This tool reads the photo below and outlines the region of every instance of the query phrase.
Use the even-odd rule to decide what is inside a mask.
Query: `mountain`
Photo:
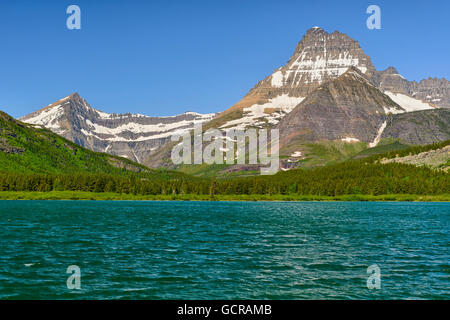
[[[413,130],[412,123],[419,123],[424,119],[432,118],[437,121],[437,114],[448,124],[449,112],[434,112],[439,108],[448,108],[450,104],[450,82],[445,79],[429,79],[416,82],[407,80],[393,67],[378,71],[356,41],[344,34],[337,31],[330,33],[316,26],[306,32],[287,64],[277,69],[270,75],[260,82],[239,102],[213,119],[207,126],[224,128],[275,127],[280,128],[281,144],[281,155],[287,158],[288,167],[298,164],[305,165],[322,165],[344,160],[368,148],[374,147],[384,140],[402,140],[401,147],[405,144],[419,144],[447,140],[449,136],[445,126],[432,125],[430,121],[418,126],[414,134],[407,134]],[[399,129],[406,124],[404,119],[408,119],[407,132]],[[430,130],[438,130],[431,134]]]
[[[441,108],[450,108],[450,82],[445,79],[432,78],[424,79],[419,82],[406,80],[394,67],[390,67],[385,70],[376,72],[372,78],[374,84],[381,90],[393,98],[397,103],[401,104],[403,103],[413,105],[429,105]]]
[[[362,159],[349,161],[331,166],[309,170],[292,170],[288,172],[281,172],[273,176],[264,176],[235,179],[216,179],[215,175],[205,179],[195,178],[176,172],[149,169],[127,159],[88,150],[48,130],[18,121],[0,111],[0,191],[11,191],[2,194],[2,198],[9,199],[161,199],[205,200],[218,199],[257,200],[318,200],[312,195],[325,196],[336,196],[352,194],[348,199],[355,200],[367,199],[364,195],[391,195],[386,199],[395,200],[391,194],[406,194],[435,195],[448,193],[448,145],[450,140],[442,143],[405,149],[401,151]],[[415,165],[405,165],[401,163],[410,163]]]
[[[329,33],[318,26],[308,30],[299,43],[288,62],[256,85],[243,99],[233,106],[220,114],[211,122],[213,127],[230,128],[263,127],[276,125],[284,116],[291,111],[321,84],[339,77],[351,67],[355,67],[374,85],[383,92],[387,94],[407,111],[429,109],[436,107],[450,107],[450,82],[445,79],[433,79],[423,80],[418,83],[409,81],[399,74],[395,68],[391,67],[383,71],[377,71],[371,61],[370,57],[365,54],[358,42],[346,35],[337,31]]]
[[[382,140],[389,141],[400,141],[406,145],[429,144],[450,139],[450,109],[436,109],[423,103],[399,104],[394,101],[397,96],[381,92],[364,74],[354,67],[350,67],[344,74],[337,78],[324,83],[311,93],[285,117],[276,126],[280,132],[281,154],[290,157],[281,166],[286,169],[298,166],[300,160],[307,161],[316,158],[312,163],[316,165],[329,164],[336,160],[341,161],[352,156],[352,153],[359,153],[361,149],[376,147]],[[403,148],[403,144],[399,144],[399,148]],[[301,165],[307,165],[304,161]]]
[[[356,67],[350,67],[343,75],[320,86],[310,94],[297,106],[291,111],[288,117],[284,117],[276,126],[280,131],[281,145],[285,146],[292,141],[302,140],[310,142],[324,140],[338,140],[352,142],[360,141],[375,144],[380,135],[380,130],[386,126],[387,113],[392,112],[398,113],[406,111],[370,83]]]
[[[74,94],[23,118],[25,122],[42,125],[89,149],[123,156],[151,167],[174,167],[170,162],[170,152],[174,144],[170,140],[171,134],[192,129],[194,121],[204,123],[203,128],[279,128],[281,135],[281,155],[286,169],[295,166],[314,166],[334,163],[380,150],[386,150],[391,147],[377,148],[379,144],[393,143],[390,147],[429,143],[449,139],[448,129],[450,105],[450,82],[445,79],[429,78],[418,82],[406,80],[393,66],[379,72],[356,40],[338,31],[330,33],[317,26],[308,30],[296,47],[287,63],[259,82],[237,103],[219,114],[205,114],[187,113],[172,117],[150,117],[128,114],[117,115],[104,113],[89,106],[85,100]],[[362,152],[370,148],[376,148],[370,152]],[[244,170],[250,170],[247,165]]]
[[[443,141],[450,139],[450,109],[443,109],[417,111],[399,114],[394,114],[387,122],[386,127],[381,135],[381,139],[387,139],[391,138],[398,139],[408,144],[421,145],[431,144],[436,142]]]
[[[124,158],[91,151],[80,146],[48,130],[34,125],[23,123],[0,111],[0,172],[7,173],[71,174],[76,173],[93,173],[111,174],[115,176],[125,176],[133,174],[138,174],[144,177],[157,179],[172,176],[179,176],[179,173],[163,172],[159,170],[153,170]]]
[[[215,114],[201,114],[190,112],[175,116],[167,117],[153,117],[137,114],[108,114],[92,107],[78,93],[74,93],[35,112],[19,119],[24,122],[45,127],[79,145],[98,152],[105,152],[127,158],[140,163],[153,151],[168,142],[172,134],[192,129],[194,122],[204,122],[213,118]]]
[[[346,35],[337,31],[330,34],[320,27],[309,29],[298,44],[287,64],[277,69],[270,75],[260,82],[240,101],[229,109],[218,115],[214,122],[215,126],[224,128],[233,127],[263,127],[267,124],[272,125],[276,124],[284,115],[288,113],[310,93],[321,84],[329,80],[334,79],[346,72],[349,67],[356,67],[362,72],[370,76],[375,73],[375,69],[370,59],[363,51],[357,42]]]
[[[289,167],[302,160],[302,165],[308,162],[313,166],[346,159],[387,139],[402,139],[406,137],[394,128],[401,125],[400,119],[404,118],[420,120],[427,112],[418,113],[414,111],[426,110],[433,112],[437,107],[445,108],[450,102],[448,94],[450,87],[449,82],[444,79],[423,80],[419,83],[407,81],[393,66],[383,71],[377,71],[371,61],[356,41],[344,34],[337,31],[329,33],[317,26],[306,32],[288,62],[256,85],[241,101],[218,115],[203,127],[210,128],[244,128],[253,127],[262,128],[279,127],[282,145],[281,156],[288,157]],[[401,143],[394,143],[393,146],[403,146],[410,144],[430,143],[448,139],[448,133],[441,128],[434,136],[418,129],[415,138],[411,135]],[[167,145],[153,153],[145,163],[163,165],[169,157],[171,146]],[[448,117],[447,113],[443,111],[440,116]],[[411,112],[410,116],[396,116]],[[386,125],[389,130],[384,132]]]

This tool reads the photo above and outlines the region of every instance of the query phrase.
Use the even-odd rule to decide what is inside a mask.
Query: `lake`
[[[0,299],[450,299],[449,231],[450,203],[372,202],[235,202],[129,201],[0,201]],[[67,270],[68,266],[78,266],[80,271],[80,289],[69,289],[66,282],[71,275]],[[373,289],[368,289],[368,266],[375,266],[381,272],[371,284]],[[380,284],[379,289],[373,287],[374,283]]]

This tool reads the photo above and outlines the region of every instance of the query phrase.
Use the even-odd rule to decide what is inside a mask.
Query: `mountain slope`
[[[280,132],[282,146],[288,145],[291,141],[301,139],[306,141],[333,140],[342,140],[340,141],[375,143],[378,131],[385,125],[386,115],[388,111],[404,112],[404,110],[371,84],[356,68],[351,67],[348,71],[338,78],[323,84],[313,92],[286,117],[281,120],[277,126]]]
[[[94,152],[86,149],[54,133],[47,129],[37,128],[35,126],[23,123],[0,111],[0,172],[35,173],[99,173],[112,174],[117,176],[121,176],[138,173],[144,177],[158,179],[173,176],[179,176],[180,174],[153,170],[124,158],[101,153]]]
[[[437,109],[435,110],[428,110],[418,111],[400,114],[394,114],[387,124],[381,136],[382,139],[387,138],[394,138],[408,144],[421,145],[429,144],[450,139],[450,109]]]
[[[215,114],[205,115],[189,112],[177,116],[167,117],[150,117],[138,114],[108,114],[93,108],[85,100],[75,93],[56,102],[40,110],[19,119],[24,122],[43,126],[88,149],[99,152],[106,152],[128,158],[141,164],[151,151],[158,148],[170,139],[170,136],[176,132],[182,132],[193,127],[194,122],[204,122],[210,120]]]
[[[351,67],[348,71],[338,78],[325,83],[315,90],[286,117],[281,120],[276,127],[280,130],[281,154],[289,157],[283,168],[290,168],[300,165],[319,165],[328,164],[348,159],[355,155],[365,153],[364,149],[376,147],[382,139],[389,141],[401,149],[406,145],[418,145],[429,144],[450,139],[450,110],[444,109],[427,108],[421,111],[422,105],[406,105],[407,111],[392,99],[390,94],[384,94],[369,81],[358,69]],[[379,150],[389,150],[389,145]],[[354,144],[353,149],[345,144]],[[415,106],[420,111],[413,111]]]
[[[421,109],[428,109],[431,107],[450,108],[450,82],[445,79],[432,78],[424,79],[419,82],[413,81],[409,81],[399,74],[397,70],[393,67],[390,67],[385,70],[376,72],[372,78],[373,83],[382,91],[391,96],[394,100],[398,99],[396,102],[400,104],[405,103],[404,108],[409,105],[416,106],[421,106]]]

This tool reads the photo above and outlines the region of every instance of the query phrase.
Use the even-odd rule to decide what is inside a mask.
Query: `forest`
[[[298,169],[279,173],[275,175],[225,179],[206,179],[186,177],[182,176],[170,179],[154,179],[142,177],[138,174],[126,176],[96,173],[55,174],[0,173],[0,191],[66,191],[105,192],[146,195],[167,195],[174,194],[189,195],[250,195],[254,194],[265,195],[286,195],[290,194],[307,195],[332,196],[352,194],[374,195],[391,194],[403,194],[434,195],[450,193],[450,174],[442,171],[412,165],[395,163],[384,164],[372,163],[358,160],[310,170]]]

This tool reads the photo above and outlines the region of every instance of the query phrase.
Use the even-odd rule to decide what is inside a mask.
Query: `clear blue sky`
[[[269,0],[195,0],[165,1],[63,0],[45,1],[1,0],[0,5],[0,109],[16,117],[29,113],[75,91],[87,99],[90,104],[107,112],[128,112],[152,115],[174,115],[188,110],[205,113],[224,110],[240,100],[255,84],[287,61],[306,30],[318,25],[329,32],[336,30],[346,33],[357,40],[379,70],[393,65],[409,80],[419,80],[430,76],[450,78],[450,50],[449,23],[450,1],[332,1],[310,0],[305,1]],[[381,7],[382,30],[367,30],[366,25],[366,9],[371,3]],[[66,26],[66,9],[72,3],[81,7],[82,30],[68,30]]]

